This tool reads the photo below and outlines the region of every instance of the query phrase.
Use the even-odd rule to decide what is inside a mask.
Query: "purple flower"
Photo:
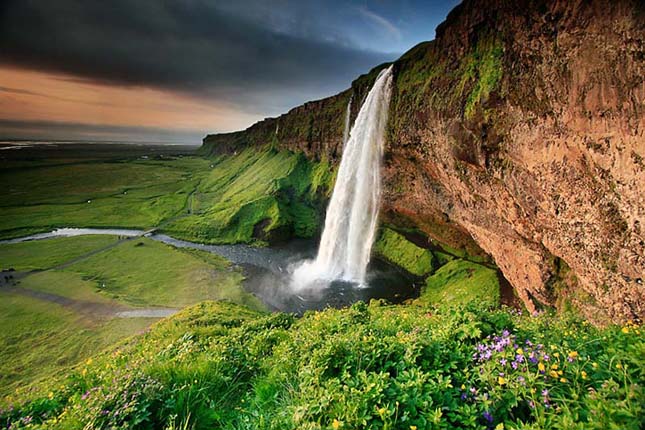
[[[524,385],[525,379],[523,376],[518,376],[517,380],[523,385]]]
[[[549,393],[548,389],[543,389],[541,392],[542,396],[544,397],[548,397]]]
[[[503,337],[507,337],[511,334],[510,333],[509,331],[505,329],[506,330],[503,330],[502,335]]]
[[[568,356],[567,359],[568,362],[573,362],[574,360],[574,358],[570,356]]]
[[[485,411],[483,414],[484,419],[490,423],[494,422],[493,421],[493,418],[492,414],[488,411]]]
[[[531,353],[531,357],[530,355],[529,359],[532,364],[537,364],[538,360],[538,358],[534,355],[536,354]]]
[[[550,356],[548,354],[544,354],[543,357],[543,358],[545,361],[549,361],[550,360]]]
[[[531,409],[534,409],[535,407],[535,403],[531,400],[527,402],[529,403],[528,404]]]
[[[527,339],[525,342],[525,343],[527,346],[531,346],[533,345],[531,341]]]
[[[471,387],[470,390],[470,391],[472,394],[476,394],[476,390],[475,387]]]
[[[505,366],[507,364],[507,360],[504,358],[503,358],[499,360],[499,363],[503,366]]]
[[[512,361],[511,364],[512,368],[516,370],[518,367],[518,363],[516,361]]]
[[[467,395],[466,393],[462,393],[461,396],[461,400],[463,401],[467,399]]]

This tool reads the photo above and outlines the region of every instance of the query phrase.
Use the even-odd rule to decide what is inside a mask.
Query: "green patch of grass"
[[[72,312],[58,305],[0,291],[0,324],[3,328],[0,332],[0,396],[8,395],[17,389],[23,390],[35,381],[43,379],[48,381],[57,377],[57,373],[71,365],[77,364],[118,340],[141,331],[151,323],[152,319],[119,319],[99,324],[94,324],[80,318]]]
[[[41,269],[47,269],[74,259],[89,252],[103,248],[116,242],[117,238],[113,236],[92,235],[72,237],[63,237],[37,241],[32,241],[10,244],[0,244],[0,264],[2,269],[13,268],[18,271],[25,271]]]
[[[136,306],[158,306],[181,307],[203,300],[228,300],[248,305],[255,308],[262,308],[260,302],[251,295],[244,292],[240,285],[243,276],[239,271],[233,270],[225,260],[201,251],[180,249],[148,239],[143,238],[122,243],[115,247],[76,263],[64,270],[77,273],[101,287],[101,292],[114,299]]]
[[[379,257],[404,269],[410,273],[419,276],[423,276],[432,272],[437,264],[434,256],[431,251],[419,247],[409,241],[403,236],[396,232],[388,228],[383,228],[380,235],[373,248],[374,253]]]
[[[96,282],[85,279],[80,274],[67,271],[51,270],[28,275],[20,280],[19,287],[35,291],[39,291],[80,301],[95,303],[115,303],[108,296],[101,293]]]
[[[32,428],[42,429],[174,428],[180,424],[197,430],[214,428],[263,430],[288,428],[325,429],[533,428],[639,429],[644,408],[643,375],[645,339],[639,326],[595,328],[574,317],[548,314],[532,317],[472,305],[453,308],[412,305],[388,306],[376,301],[368,306],[360,302],[346,309],[311,312],[299,319],[283,314],[259,314],[228,303],[202,303],[158,324],[148,333],[95,358],[94,362],[71,373],[65,384],[51,387],[51,395],[25,397],[14,409],[0,412],[2,425],[33,419]]]
[[[329,192],[333,174],[327,162],[312,163],[300,154],[276,150],[268,146],[262,148],[250,148],[231,156],[221,156],[213,161],[214,167],[199,185],[194,196],[193,205],[194,214],[177,220],[164,227],[165,231],[177,237],[209,243],[248,243],[266,241],[274,231],[286,230],[301,237],[310,237],[317,232],[320,224],[319,214],[321,210],[319,200]]]
[[[7,238],[35,231],[44,231],[58,227],[120,227],[143,228],[155,226],[170,218],[183,214],[189,197],[209,164],[207,160],[191,157],[168,161],[92,162],[55,166],[34,166],[28,169],[0,171],[0,179],[4,185],[0,193],[0,237]]]
[[[420,298],[416,299],[420,302],[431,304],[452,304],[483,303],[491,305],[498,305],[500,298],[500,289],[496,271],[484,266],[464,260],[452,260],[441,267],[432,275],[427,278]]]

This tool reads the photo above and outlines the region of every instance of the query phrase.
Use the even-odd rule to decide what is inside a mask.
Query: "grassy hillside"
[[[71,365],[77,364],[117,341],[141,331],[160,318],[118,317],[117,312],[147,309],[162,306],[178,309],[205,300],[224,300],[242,304],[254,309],[265,309],[260,301],[244,291],[240,284],[244,276],[222,258],[202,251],[179,249],[143,238],[118,242],[115,236],[78,236],[12,244],[0,244],[0,259],[4,267],[15,267],[14,280],[8,284],[0,285],[0,323],[4,328],[0,333],[0,395],[6,395],[18,388],[23,390],[35,381],[44,378],[52,380]]]
[[[417,305],[386,306],[376,301],[369,305],[359,303],[347,309],[312,312],[299,319],[283,314],[262,315],[233,304],[203,303],[155,325],[151,331],[95,358],[92,362],[78,366],[65,383],[51,386],[27,401],[15,399],[0,412],[0,424],[19,428],[42,429],[122,428],[143,429],[360,429],[446,429],[450,428],[541,429],[640,429],[644,412],[643,376],[645,340],[640,328],[633,325],[597,329],[573,317],[544,314],[536,317],[475,306],[440,308]]]
[[[175,236],[206,243],[246,243],[261,242],[276,236],[289,236],[310,237],[317,233],[321,223],[320,215],[324,209],[320,203],[331,190],[333,175],[331,166],[326,161],[316,162],[308,161],[303,155],[285,151],[278,151],[269,146],[258,148],[249,148],[235,155],[221,156],[213,161],[213,168],[197,187],[192,204],[192,214],[177,220],[164,227],[164,231]]]

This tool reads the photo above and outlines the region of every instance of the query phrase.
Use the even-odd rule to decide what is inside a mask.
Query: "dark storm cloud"
[[[192,0],[159,1],[145,0],[132,1],[42,0],[11,0],[0,3],[0,62],[42,70],[69,73],[80,79],[117,85],[148,86],[175,90],[219,101],[228,101],[248,112],[276,113],[310,98],[327,95],[346,87],[359,74],[384,61],[393,59],[396,55],[360,48],[343,38],[342,34],[330,34],[315,38],[302,32],[288,32],[273,19],[262,22],[261,17],[235,13],[235,8],[218,6],[216,2]],[[382,23],[390,32],[397,33],[385,19]],[[377,23],[380,18],[372,16]]]

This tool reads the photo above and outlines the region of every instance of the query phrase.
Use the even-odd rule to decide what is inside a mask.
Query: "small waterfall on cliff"
[[[349,139],[350,126],[351,116],[351,109],[352,105],[353,95],[352,95],[349,100],[346,110],[344,125],[343,140],[343,149]]]
[[[381,71],[361,108],[344,148],[342,157],[331,200],[327,209],[325,224],[317,256],[315,260],[305,262],[294,271],[291,286],[295,289],[318,285],[317,281],[341,280],[364,284],[367,267],[376,230],[381,191],[380,170],[385,130],[387,122],[392,78],[392,66]]]

